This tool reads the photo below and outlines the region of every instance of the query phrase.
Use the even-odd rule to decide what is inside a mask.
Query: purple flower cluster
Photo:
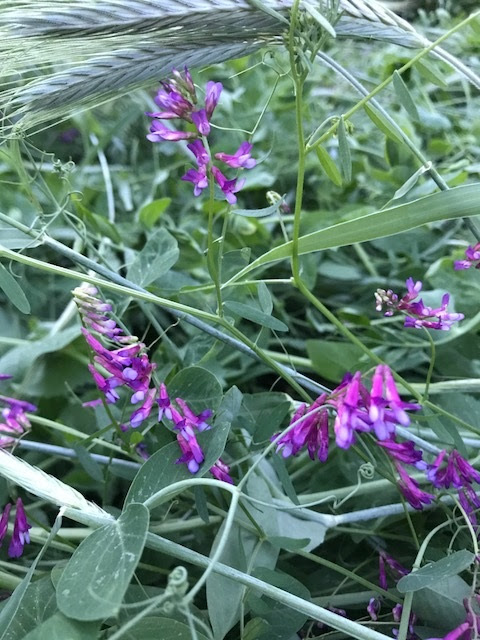
[[[83,285],[72,291],[84,325],[89,328],[82,327],[82,333],[93,352],[95,365],[89,365],[89,369],[96,384],[108,404],[115,404],[120,398],[118,391],[120,387],[129,390],[131,405],[139,405],[130,416],[130,426],[136,428],[150,415],[157,391],[151,387],[152,377],[155,365],[151,363],[145,352],[145,345],[134,336],[127,336],[107,314],[112,310],[111,305],[102,302],[96,297],[98,293],[97,288],[87,285]],[[99,340],[92,335],[91,330],[121,346],[115,349],[106,348]],[[102,402],[98,399],[85,404],[87,406],[96,406]]]
[[[158,406],[158,422],[165,418],[172,423],[182,455],[176,462],[186,464],[191,473],[196,473],[204,459],[204,455],[195,434],[211,428],[207,421],[212,416],[212,411],[208,409],[196,415],[182,398],[175,398],[176,406],[171,401],[165,384],[155,385],[152,374],[157,366],[149,361],[145,345],[137,340],[137,336],[127,336],[109,315],[113,307],[97,298],[98,292],[96,288],[88,285],[83,285],[72,291],[83,322],[82,333],[93,352],[95,365],[89,365],[89,369],[98,389],[102,393],[107,404],[115,404],[120,398],[119,392],[120,388],[126,389],[130,398],[130,403],[139,406],[130,414],[129,425],[121,425],[122,430],[139,427],[150,415],[155,404]],[[228,466],[219,459],[210,470],[215,478],[232,483]],[[96,332],[105,340],[110,340],[117,348],[107,348],[91,332]],[[149,458],[145,445],[137,447],[138,454],[145,459]],[[90,407],[100,405],[103,400],[99,399],[83,404]]]
[[[334,411],[333,429],[337,446],[347,450],[355,441],[355,435],[359,432],[369,432],[376,438],[376,444],[382,448],[392,461],[398,474],[398,487],[405,498],[416,510],[434,501],[435,495],[420,488],[420,484],[406,469],[407,465],[426,473],[426,478],[436,489],[453,487],[459,490],[459,500],[473,523],[477,525],[474,511],[480,507],[480,499],[471,486],[473,482],[480,484],[480,474],[455,449],[449,454],[444,450],[430,466],[423,458],[423,453],[409,440],[397,442],[395,430],[396,425],[408,426],[410,422],[408,411],[418,411],[422,405],[401,401],[391,370],[387,365],[381,364],[376,367],[373,377],[370,392],[363,383],[361,373],[346,374],[340,385],[329,394],[323,393],[309,406],[301,404],[290,421],[291,428],[277,441],[277,450],[285,458],[296,454],[305,447],[311,459],[317,459],[323,462],[327,460],[329,447],[330,415]]]
[[[426,306],[421,299],[416,302],[413,302],[418,296],[423,286],[421,281],[414,282],[412,277],[406,280],[407,293],[401,298],[391,290],[378,289],[375,293],[376,307],[376,311],[382,311],[383,307],[387,308],[384,316],[391,316],[396,312],[401,312],[408,315],[405,319],[404,326],[411,328],[421,328],[423,327],[438,330],[449,330],[453,323],[463,319],[464,315],[460,313],[449,313],[447,309],[450,298],[449,294],[445,293],[442,298],[442,303],[440,307],[434,308]]]
[[[28,402],[5,396],[0,395],[0,405],[4,405],[0,412],[0,448],[5,448],[14,444],[18,438],[31,428],[31,424],[26,415],[26,412],[33,412],[37,410],[36,406]],[[0,373],[0,380],[9,379],[11,376]]]
[[[437,457],[432,465],[430,465],[427,472],[427,476],[434,486],[439,489],[443,488],[447,489],[451,486],[458,490],[459,501],[467,514],[472,525],[477,529],[478,523],[475,511],[480,508],[480,500],[472,486],[473,483],[480,484],[480,473],[476,470],[454,449],[449,455],[444,449]]]
[[[465,260],[455,261],[454,264],[454,270],[463,270],[471,268],[472,266],[477,269],[480,269],[480,242],[474,246],[470,246],[466,249],[465,254]]]
[[[29,533],[31,526],[28,522],[21,498],[18,498],[16,502],[16,509],[13,532],[8,551],[9,557],[16,558],[22,555],[25,544],[30,542]],[[4,509],[0,521],[0,547],[7,533],[9,517],[12,505],[9,502]]]
[[[329,423],[329,409],[335,409],[336,415],[333,426],[337,446],[346,450],[355,442],[355,432],[373,432],[379,440],[386,440],[394,433],[396,423],[406,426],[411,422],[406,410],[420,410],[420,405],[402,401],[397,390],[391,371],[387,365],[378,365],[373,376],[371,393],[363,383],[360,372],[346,374],[340,385],[329,394],[322,394],[308,407],[301,405],[291,420],[292,428],[277,442],[277,451],[281,451],[284,458],[297,454],[306,445],[310,456],[324,462],[328,455]]]
[[[208,185],[211,175],[221,189],[230,204],[235,204],[237,199],[235,195],[244,185],[245,179],[228,179],[219,168],[212,164],[207,138],[211,131],[210,120],[219,100],[223,87],[221,83],[210,81],[206,84],[204,108],[196,109],[198,101],[195,88],[189,71],[185,67],[184,74],[174,70],[172,79],[164,83],[153,100],[163,111],[146,113],[150,117],[155,118],[151,125],[147,139],[153,142],[191,140],[187,147],[194,156],[197,168],[191,168],[182,176],[182,180],[190,182],[194,185],[194,195],[199,196]],[[251,156],[252,143],[244,141],[234,154],[216,153],[214,158],[235,169],[252,169],[257,163]],[[173,130],[166,126],[160,120],[180,119],[193,125],[195,129],[187,131]]]
[[[393,461],[399,475],[398,487],[408,502],[416,509],[422,509],[424,504],[430,504],[435,496],[420,489],[418,482],[408,474],[404,465],[411,465],[420,470],[427,470],[427,463],[423,461],[422,451],[416,449],[412,441],[398,443],[395,438],[395,425],[409,426],[410,418],[407,412],[421,409],[420,404],[404,402],[400,397],[389,366],[381,364],[376,367],[371,384],[371,391],[363,384],[360,372],[346,375],[340,385],[329,394],[323,393],[308,407],[303,403],[296,411],[290,423],[293,427],[277,442],[277,452],[281,451],[283,458],[295,455],[306,445],[311,460],[317,458],[323,462],[327,459],[329,442],[329,410],[334,410],[336,414],[333,424],[336,444],[343,449],[348,449],[355,441],[355,433],[360,432],[368,432],[375,436],[378,445],[382,447]]]

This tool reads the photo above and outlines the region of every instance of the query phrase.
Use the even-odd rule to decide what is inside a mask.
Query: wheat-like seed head
[[[78,510],[85,514],[110,519],[114,518],[97,505],[87,500],[76,490],[36,467],[32,466],[23,460],[4,450],[0,450],[0,475],[20,486],[30,493],[62,507],[70,507]]]
[[[76,111],[94,106],[166,77],[174,67],[201,67],[247,55],[269,44],[281,44],[293,0],[0,0],[0,74],[4,80],[0,87],[0,113],[6,118],[0,126],[6,133],[19,135],[48,121],[60,121]],[[425,47],[430,43],[407,22],[377,0],[338,0],[340,19],[334,24],[337,37],[357,38],[395,43],[407,47]],[[437,48],[433,53],[444,60],[480,89],[480,78],[453,56]],[[328,14],[334,0],[302,0],[324,15]]]

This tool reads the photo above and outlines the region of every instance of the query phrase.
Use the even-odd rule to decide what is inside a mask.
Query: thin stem
[[[451,35],[466,26],[480,15],[480,11],[476,11],[431,43],[396,71],[402,74],[428,53],[434,49]],[[350,117],[371,100],[376,95],[386,87],[393,79],[393,73],[378,85],[367,95],[343,115],[345,120]],[[336,132],[339,123],[335,122],[323,135],[312,144],[307,146],[307,152],[314,150],[318,146]]]
[[[216,251],[215,242],[213,234],[214,210],[214,178],[209,167],[209,190],[208,213],[207,251],[207,261],[209,273],[213,281],[217,298],[217,312],[219,317],[223,317],[223,307],[221,287],[221,273],[220,269],[221,257],[221,248],[218,252],[218,256],[215,255]]]
[[[89,435],[75,429],[54,421],[39,416],[35,414],[27,414],[28,419],[33,423],[38,424],[63,433],[74,436],[80,440],[90,440],[95,444],[104,447],[121,454],[129,455],[119,446],[99,438],[92,438]]]

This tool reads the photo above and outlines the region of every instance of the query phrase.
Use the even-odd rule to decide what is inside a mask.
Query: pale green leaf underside
[[[422,588],[429,587],[441,580],[451,576],[457,575],[469,567],[475,559],[474,554],[466,550],[461,550],[424,567],[401,578],[397,585],[398,590],[402,593],[410,591],[417,591]]]
[[[355,244],[393,235],[410,230],[429,223],[450,219],[480,215],[480,182],[433,194],[408,203],[375,212],[302,236],[299,240],[299,254],[303,255],[327,249]],[[239,272],[230,282],[236,281],[257,268],[281,260],[288,259],[292,254],[292,242],[287,242],[273,249],[263,255]]]
[[[81,543],[69,561],[57,585],[57,603],[60,610],[64,615],[75,620],[88,621],[100,620],[117,614],[128,586],[141,556],[145,542],[149,521],[149,511],[143,504],[129,504],[118,520],[95,531]]]

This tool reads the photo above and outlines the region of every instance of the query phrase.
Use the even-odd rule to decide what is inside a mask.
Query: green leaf
[[[53,335],[49,335],[39,340],[31,342],[25,345],[21,345],[13,348],[0,358],[0,371],[3,373],[19,376],[23,374],[27,368],[32,366],[37,358],[42,355],[60,350],[69,344],[80,335],[80,326],[74,326],[59,332]]]
[[[206,589],[209,617],[215,640],[223,640],[226,634],[235,624],[239,617],[241,599],[244,595],[245,587],[238,582],[216,574],[212,574],[208,577]],[[247,572],[247,554],[244,548],[247,534],[238,524],[234,523],[229,534],[229,540],[220,557],[220,562],[243,572]],[[211,551],[213,555],[224,530],[224,524],[222,524],[215,538]],[[228,606],[222,605],[227,602]]]
[[[63,614],[76,620],[87,621],[101,620],[118,613],[126,591],[142,554],[149,523],[149,513],[147,508],[140,504],[129,504],[116,522],[108,524],[95,531],[80,544],[66,566],[57,586],[57,604]]]
[[[474,554],[466,550],[460,550],[436,562],[427,565],[401,578],[397,584],[398,590],[402,593],[418,590],[432,585],[445,578],[457,575],[466,569],[473,563],[475,558]]]
[[[206,369],[197,366],[193,366],[182,369],[168,384],[168,391],[171,398],[182,397],[194,412],[199,413],[206,409],[216,410],[222,399],[222,387],[214,374]]]
[[[272,466],[276,473],[285,492],[288,497],[295,505],[299,505],[299,501],[295,491],[293,483],[287,470],[284,459],[276,453],[271,454],[271,462]]]
[[[171,198],[165,197],[153,201],[142,207],[139,213],[139,219],[142,224],[149,229],[151,229],[171,203]]]
[[[27,247],[32,248],[36,247],[42,244],[42,240],[37,240],[15,228],[9,227],[0,227],[0,236],[1,242],[0,246],[11,250],[22,249]],[[38,230],[39,238],[42,232]]]
[[[305,548],[309,544],[310,540],[309,538],[294,538],[282,536],[269,536],[269,542],[275,546],[279,548],[284,549],[290,551],[296,551],[300,549]]]
[[[283,200],[278,200],[280,201],[268,207],[260,209],[232,209],[232,213],[239,216],[248,217],[261,218],[278,214],[279,209],[283,202]]]
[[[172,442],[159,450],[142,465],[130,488],[125,501],[126,505],[135,502],[143,502],[159,491],[179,481],[189,479],[192,475],[184,464],[175,464],[177,459],[181,456],[181,450],[176,442]],[[215,417],[214,425],[211,429],[198,434],[197,439],[205,454],[205,459],[195,477],[201,477],[205,475],[223,452],[233,418],[240,409],[241,395],[237,388],[233,387],[225,395]]]
[[[237,421],[239,425],[247,430],[253,435],[255,443],[265,443],[277,430],[278,432],[291,406],[291,404],[286,394],[274,392],[261,392],[254,394],[245,394],[243,398],[241,411]]]
[[[101,467],[90,454],[86,448],[79,444],[74,444],[73,447],[77,455],[79,461],[84,470],[88,473],[89,476],[99,483],[103,485],[104,479],[103,472]]]
[[[265,313],[270,316],[273,310],[273,302],[272,297],[268,289],[268,288],[264,282],[260,282],[257,286],[257,291],[261,310]]]
[[[333,160],[327,151],[320,145],[315,148],[318,159],[322,168],[329,179],[337,186],[342,186],[342,178],[340,173],[338,169]]]
[[[109,238],[114,242],[121,243],[122,241],[120,234],[114,224],[101,215],[91,212],[81,201],[81,196],[77,194],[72,194],[71,197],[78,215],[90,228],[102,236],[105,236]]]
[[[91,640],[98,637],[100,626],[100,622],[81,622],[69,619],[59,612],[57,612],[35,629],[32,630],[28,635],[24,637],[24,640],[62,640]]]
[[[11,274],[1,263],[0,265],[0,287],[11,302],[19,311],[25,314],[30,314],[30,305],[22,289],[15,278]]]
[[[367,115],[372,121],[378,129],[395,142],[400,144],[404,144],[404,142],[396,130],[385,117],[383,114],[374,107],[370,106],[368,103],[364,105],[364,109]]]
[[[169,232],[162,228],[151,235],[144,247],[129,266],[127,272],[127,278],[136,284],[142,286],[146,286],[162,276],[175,264],[179,256],[179,251],[177,241]]]
[[[445,579],[438,580],[433,585],[415,592],[413,600],[413,610],[421,619],[424,624],[443,628],[446,630],[450,630],[465,621],[465,609],[463,605],[463,600],[471,595],[471,587],[463,580],[458,576],[452,576]]]
[[[57,609],[56,604],[56,594],[50,577],[48,575],[31,583],[26,590],[25,594],[8,630],[4,636],[4,640],[23,640],[30,631],[36,629],[46,619],[55,613]]]
[[[419,121],[419,116],[417,108],[413,99],[409,91],[400,74],[395,70],[393,74],[393,85],[398,98],[400,102],[410,116],[414,120]]]
[[[250,516],[264,533],[266,538],[262,545],[258,547],[258,536],[235,523],[229,535],[229,541],[221,556],[220,561],[239,570],[251,572],[255,566],[275,566],[278,556],[279,550],[271,545],[267,541],[270,535],[278,535],[277,519],[278,511],[272,507],[247,503],[245,507]],[[241,601],[245,593],[245,587],[238,583],[218,574],[211,574],[207,581],[207,599],[208,611],[215,639],[222,640],[228,632],[239,619]],[[267,483],[259,476],[253,473],[247,483],[247,494],[270,505],[272,501],[272,495]],[[210,555],[213,555],[224,530],[223,524],[216,536]],[[237,517],[244,522],[252,524],[244,512],[239,512]],[[228,603],[228,606],[218,605],[223,602]]]
[[[127,630],[122,637],[126,640],[158,640],[162,639],[169,640],[191,640],[192,636],[191,632],[188,626],[181,622],[170,618],[156,617],[146,617]],[[196,629],[196,637],[200,640],[207,640],[206,636]]]
[[[416,228],[428,223],[477,215],[480,207],[480,182],[432,194],[419,199],[375,212],[307,234],[299,238],[299,254],[302,255],[335,247],[351,245],[393,235]],[[290,258],[292,253],[292,242],[287,242],[265,253],[239,272],[232,280],[237,280],[258,267],[279,260]]]
[[[328,380],[336,382],[340,380],[347,371],[357,369],[360,359],[363,355],[363,351],[357,346],[350,343],[329,341],[325,340],[307,340],[306,343],[307,352],[314,365],[316,372]]]
[[[224,307],[239,316],[250,321],[273,330],[276,331],[289,331],[288,327],[286,324],[274,317],[265,313],[259,309],[243,303],[232,301],[224,301]]]
[[[305,623],[307,616],[282,605],[266,597],[258,597],[254,592],[250,592],[247,599],[252,609],[252,615],[261,616],[269,625],[269,629],[258,637],[258,640],[291,640],[292,636]],[[257,578],[309,601],[311,596],[307,588],[291,575],[261,567],[254,570],[253,575]]]
[[[417,183],[419,178],[431,168],[431,163],[427,163],[427,164],[421,167],[411,176],[406,181],[394,194],[392,200],[398,199],[402,197],[412,189]]]
[[[346,183],[350,182],[352,178],[352,163],[350,149],[348,142],[347,134],[343,115],[339,121],[337,133],[338,137],[340,167],[343,177]]]
[[[448,89],[448,84],[437,69],[434,66],[430,58],[427,64],[422,60],[417,60],[414,65],[418,72],[431,82],[444,89]]]

